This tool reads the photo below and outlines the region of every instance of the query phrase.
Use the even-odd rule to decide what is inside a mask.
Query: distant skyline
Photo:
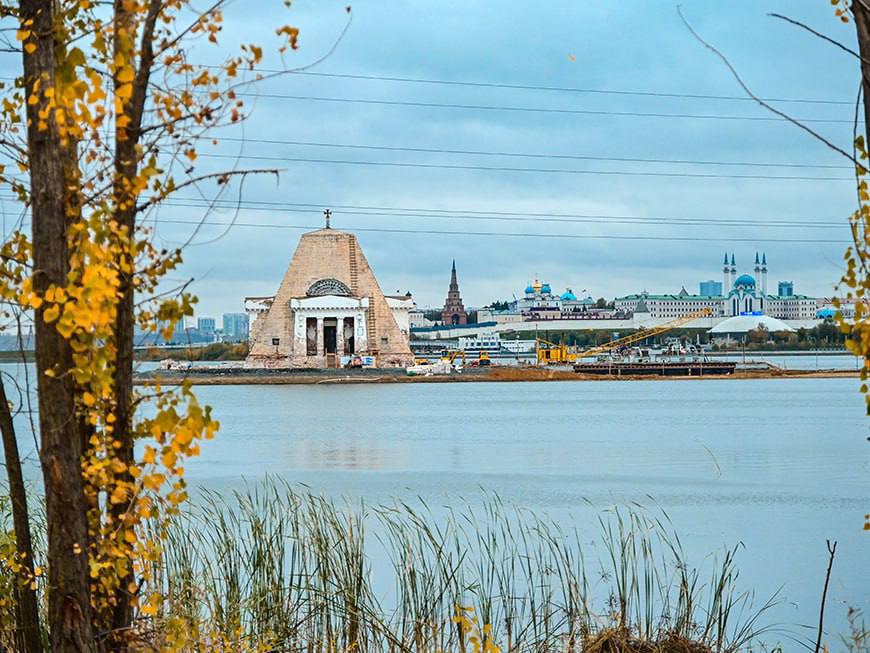
[[[230,188],[209,221],[236,225],[203,225],[185,252],[185,264],[166,281],[172,285],[192,277],[201,317],[241,311],[244,295],[273,295],[303,231],[323,226],[322,209],[333,209],[332,226],[356,233],[385,293],[412,291],[420,306],[439,306],[446,296],[451,260],[456,259],[463,299],[470,307],[517,295],[535,274],[558,288],[586,289],[596,298],[647,290],[658,292],[696,291],[699,280],[720,280],[722,251],[735,251],[739,270],[750,270],[755,250],[768,252],[770,289],[780,280],[794,281],[796,292],[828,296],[841,273],[854,197],[851,167],[823,146],[745,98],[724,65],[690,35],[678,17],[676,2],[633,0],[618,2],[475,2],[415,0],[354,1],[351,25],[331,56],[305,73],[280,77],[258,86],[253,119],[219,134],[219,146],[201,145],[197,173],[231,167],[280,167],[280,177],[251,178]],[[852,46],[855,26],[839,24],[829,3],[816,0],[737,0],[729,3],[683,0],[678,4],[695,29],[724,52],[754,91],[817,128],[837,143],[849,145],[859,71],[853,59],[820,40],[767,14],[785,13]],[[299,0],[287,11],[278,3],[243,1],[228,6],[219,47],[196,45],[190,60],[217,62],[243,42],[275,49],[274,28],[288,22],[300,27],[299,50],[286,55],[289,66],[304,66],[327,53],[346,24],[345,2]],[[161,246],[187,241],[205,211],[195,193],[183,193],[150,218]],[[281,63],[267,58],[266,69]]]

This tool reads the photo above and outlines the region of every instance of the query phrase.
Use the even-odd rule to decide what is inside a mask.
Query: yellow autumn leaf
[[[135,74],[132,66],[126,65],[119,68],[117,72],[116,77],[117,81],[124,83],[128,83],[133,81],[135,77]]]
[[[60,306],[56,304],[53,304],[43,312],[43,318],[46,323],[50,323],[54,321],[59,317],[60,313]]]

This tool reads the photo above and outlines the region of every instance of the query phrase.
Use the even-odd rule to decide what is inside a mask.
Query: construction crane
[[[697,319],[711,316],[714,311],[710,308],[704,308],[697,311],[683,315],[673,320],[660,325],[640,330],[632,334],[586,350],[578,355],[583,358],[597,356],[636,343],[677,328]]]
[[[563,344],[557,344],[540,338],[536,338],[536,354],[538,364],[566,364],[575,362],[580,355],[574,347],[569,347]]]

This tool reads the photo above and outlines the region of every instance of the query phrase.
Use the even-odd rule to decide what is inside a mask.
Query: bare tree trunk
[[[45,492],[48,548],[48,614],[51,650],[57,653],[90,653],[94,651],[88,568],[88,536],[86,502],[81,468],[82,444],[76,413],[70,342],[60,334],[54,324],[45,323],[44,306],[34,310],[41,458]],[[55,75],[55,17],[53,0],[20,0],[21,22],[31,21],[31,41],[37,48],[29,53],[24,49],[23,64],[26,96],[36,98],[36,102],[27,104],[27,140],[29,155],[33,241],[33,289],[40,294],[52,285],[66,286],[69,263],[67,217],[64,204],[65,188],[62,157],[64,153],[54,118],[50,115],[41,126],[40,114],[46,103],[42,89],[34,88],[37,79],[52,85]]]
[[[10,408],[5,391],[5,384],[0,376],[0,430],[2,438],[12,510],[16,550],[21,559],[21,563],[29,572],[30,578],[34,577],[34,561],[26,489],[24,483],[19,452]],[[42,653],[43,649],[40,630],[37,593],[29,584],[17,586],[16,619],[17,633],[16,644],[23,653]]]
[[[852,4],[852,8],[861,58],[860,64],[862,75],[862,91],[864,114],[864,134],[870,136],[870,99],[870,8],[865,4],[866,0],[855,0]]]

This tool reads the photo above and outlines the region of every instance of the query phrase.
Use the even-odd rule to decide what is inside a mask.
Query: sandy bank
[[[713,379],[735,380],[750,379],[795,378],[857,378],[859,374],[853,370],[767,370],[739,371],[731,375],[696,377],[623,376],[617,377],[578,374],[569,369],[529,367],[495,367],[487,369],[468,368],[459,373],[441,376],[420,376],[408,377],[403,369],[327,370],[261,370],[239,369],[169,371],[157,370],[136,376],[137,384],[158,382],[167,385],[176,385],[186,380],[195,385],[257,385],[403,383],[511,382],[550,381],[660,381],[664,380],[703,381]]]

